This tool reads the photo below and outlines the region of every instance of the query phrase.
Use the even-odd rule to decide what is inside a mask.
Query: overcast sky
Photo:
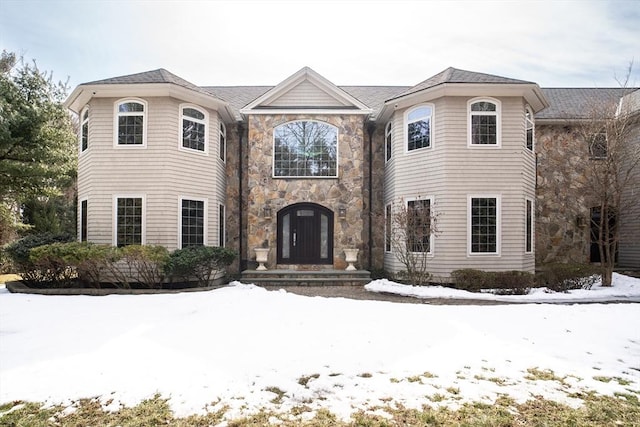
[[[70,1],[0,0],[0,47],[38,61],[39,68],[53,72],[56,79],[69,79],[70,85],[160,68],[164,68],[197,85],[275,85],[304,66],[310,67],[337,85],[413,85],[451,66],[457,68],[537,82],[541,87],[617,87],[616,79],[624,76],[630,61],[636,60],[631,84],[640,86],[640,0],[616,1],[449,1],[359,1],[337,0],[309,1],[132,1],[102,0]]]

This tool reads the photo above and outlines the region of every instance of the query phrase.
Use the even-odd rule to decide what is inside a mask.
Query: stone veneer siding
[[[594,203],[591,199],[586,177],[589,159],[588,149],[576,132],[569,126],[561,125],[536,125],[537,174],[536,201],[536,264],[555,262],[564,263],[589,263],[590,239],[590,208]]]
[[[266,245],[271,249],[267,266],[274,269],[276,262],[277,212],[285,207],[296,203],[307,202],[316,203],[334,211],[334,221],[333,268],[342,269],[346,267],[343,249],[353,247],[360,249],[357,268],[366,268],[367,249],[365,243],[365,176],[366,169],[364,152],[368,149],[364,122],[365,118],[361,115],[332,115],[278,114],[276,115],[250,115],[248,119],[248,155],[246,171],[247,185],[245,190],[247,195],[246,210],[247,244],[244,249],[243,259],[255,260],[254,248]],[[338,178],[273,178],[273,130],[276,126],[295,120],[313,120],[327,123],[338,127]],[[270,206],[272,210],[272,218],[264,218],[263,211],[264,206]],[[338,211],[342,207],[346,209],[346,218],[339,218]]]

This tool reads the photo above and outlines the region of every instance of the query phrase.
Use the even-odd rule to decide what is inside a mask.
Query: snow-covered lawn
[[[536,395],[575,405],[581,403],[569,394],[589,390],[604,394],[640,392],[640,304],[585,304],[575,305],[529,304],[489,306],[411,304],[300,296],[283,291],[270,291],[237,282],[222,289],[193,293],[129,296],[47,296],[12,294],[0,288],[0,403],[16,400],[62,403],[82,397],[99,396],[115,408],[121,403],[132,405],[158,392],[167,397],[178,416],[229,406],[230,418],[266,407],[288,412],[292,408],[325,408],[345,418],[358,409],[396,400],[409,407],[444,404],[454,407],[465,400],[492,402],[503,393],[522,401]],[[615,286],[640,296],[640,280],[617,276]]]

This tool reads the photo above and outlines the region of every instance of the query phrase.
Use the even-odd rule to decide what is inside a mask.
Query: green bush
[[[114,265],[114,273],[118,279],[118,285],[129,288],[133,282],[148,288],[158,288],[162,286],[165,276],[166,265],[169,259],[169,252],[165,247],[158,245],[130,245],[118,249],[119,259],[122,259],[124,265]],[[127,266],[124,270],[121,267]]]
[[[37,284],[50,279],[47,274],[43,272],[31,262],[30,257],[31,250],[37,247],[59,242],[69,242],[74,239],[71,235],[64,233],[55,234],[53,233],[44,233],[38,234],[28,235],[6,246],[4,250],[16,269],[16,272],[21,274],[23,281],[30,285]]]
[[[483,289],[493,289],[500,294],[527,294],[535,282],[535,276],[530,273],[522,271],[516,271],[490,272],[473,269],[460,269],[452,272],[451,276],[453,280],[453,284],[455,288],[474,292],[478,292]]]
[[[170,254],[165,270],[172,279],[177,278],[184,281],[188,281],[195,277],[199,285],[204,287],[209,286],[212,280],[216,278],[217,274],[233,262],[237,255],[234,251],[223,247],[195,246],[176,250]]]
[[[545,264],[540,267],[536,275],[536,282],[538,287],[546,287],[557,292],[565,292],[575,289],[590,289],[601,277],[599,266],[584,264]]]

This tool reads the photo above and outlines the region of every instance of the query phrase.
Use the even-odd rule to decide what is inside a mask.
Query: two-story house
[[[396,272],[403,270],[388,241],[393,204],[429,209],[437,220],[437,231],[425,237],[424,251],[432,274],[445,280],[457,268],[534,271],[536,258],[536,211],[536,146],[535,116],[550,105],[549,98],[536,83],[450,68],[414,86],[337,86],[306,66],[275,86],[198,87],[163,69],[82,84],[68,97],[67,106],[79,115],[78,239],[114,245],[157,244],[173,249],[194,245],[225,245],[240,252],[239,269],[255,259],[254,248],[270,247],[268,267],[286,269],[344,269],[344,248],[359,248],[358,267]]]

